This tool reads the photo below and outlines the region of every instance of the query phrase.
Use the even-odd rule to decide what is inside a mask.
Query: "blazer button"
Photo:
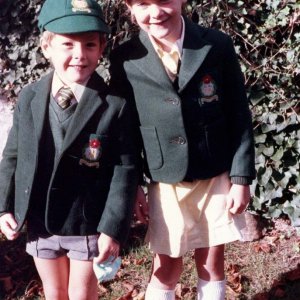
[[[186,139],[180,136],[178,137],[176,137],[170,140],[169,142],[173,144],[178,144],[182,145],[186,143]]]
[[[179,105],[180,102],[179,99],[170,98],[166,98],[165,101],[165,102],[175,105]]]
[[[29,188],[25,189],[25,194],[28,195],[29,193]]]

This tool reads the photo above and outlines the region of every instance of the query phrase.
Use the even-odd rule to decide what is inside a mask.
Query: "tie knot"
[[[64,87],[59,90],[57,101],[58,105],[63,109],[65,109],[70,106],[72,98],[74,97],[72,90],[71,91],[70,87]]]

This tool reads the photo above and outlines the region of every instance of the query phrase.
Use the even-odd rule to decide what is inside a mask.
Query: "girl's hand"
[[[135,204],[134,213],[138,220],[139,221],[144,224],[147,224],[149,219],[148,210],[148,204],[143,190],[141,186],[139,186],[137,192],[136,200]]]
[[[101,233],[98,239],[98,247],[99,253],[98,257],[94,258],[94,261],[99,264],[99,263],[103,262],[109,258],[110,256],[114,256],[116,259],[119,255],[120,246],[119,243],[109,236],[103,233]]]
[[[16,226],[17,228],[17,223],[14,217],[11,213],[6,213],[0,217],[0,228],[1,232],[5,235],[8,240],[12,240],[16,239],[19,235],[19,233],[15,231]]]
[[[227,197],[228,197],[226,208],[233,214],[240,214],[240,213],[244,212],[248,205],[250,200],[250,189],[249,185],[241,185],[233,184]]]

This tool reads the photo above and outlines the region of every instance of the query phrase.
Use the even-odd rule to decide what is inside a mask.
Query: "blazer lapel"
[[[33,120],[34,124],[35,132],[37,138],[38,144],[40,140],[42,133],[45,117],[49,103],[49,95],[50,95],[53,72],[50,73],[40,80],[40,81],[37,85],[36,89],[36,93],[31,103],[31,107]]]
[[[98,108],[103,104],[103,100],[101,98],[99,94],[99,88],[101,85],[101,81],[97,79],[99,79],[98,75],[93,75],[87,85],[80,101],[75,111],[70,124],[67,130],[64,140],[62,148],[62,154],[76,138],[85,125],[93,115]],[[105,85],[101,91],[107,89]]]
[[[139,69],[142,73],[150,79],[158,83],[162,86],[166,88],[172,88],[172,83],[169,78],[163,65],[146,33],[141,30],[139,35],[140,39],[139,38],[140,43],[137,45],[138,49],[136,49],[137,53],[143,53],[143,55],[132,60],[131,59],[131,63],[135,65],[135,67]]]
[[[206,29],[200,27],[202,30],[199,31],[199,26],[194,24],[190,21],[185,18],[185,36],[183,46],[183,50],[181,64],[178,79],[179,92],[181,92],[197,71],[203,62],[206,57],[212,46],[205,41],[202,37]]]

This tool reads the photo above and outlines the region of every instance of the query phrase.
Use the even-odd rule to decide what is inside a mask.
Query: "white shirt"
[[[87,79],[84,83],[80,84],[76,83],[67,84],[68,87],[69,86],[73,93],[75,98],[74,97],[71,101],[71,104],[78,102],[78,104],[82,96],[86,85],[89,79]],[[54,72],[51,91],[52,91],[52,95],[56,100],[57,95],[59,91],[62,87],[66,86],[66,84],[61,81],[63,80],[61,80],[56,72]]]

